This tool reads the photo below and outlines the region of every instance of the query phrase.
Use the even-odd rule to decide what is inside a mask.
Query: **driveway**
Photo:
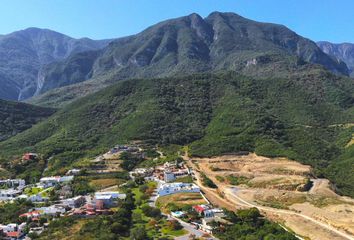
[[[168,220],[177,220],[183,227],[187,232],[188,230],[188,234],[179,237],[175,237],[175,240],[188,240],[190,234],[193,234],[198,238],[202,237],[205,233],[203,231],[196,229],[194,225],[187,223],[177,218],[176,218],[169,216],[168,215]],[[214,238],[209,238],[212,239],[216,239]]]

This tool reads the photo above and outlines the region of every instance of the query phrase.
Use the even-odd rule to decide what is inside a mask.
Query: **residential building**
[[[77,197],[61,200],[62,204],[70,208],[76,208],[80,207],[84,205],[86,201],[85,197],[81,196],[75,196]]]
[[[175,174],[173,172],[169,171],[165,171],[164,174],[164,181],[167,182],[172,182],[176,180]]]
[[[42,213],[40,211],[34,210],[35,211],[31,211],[20,215],[19,217],[22,218],[26,218],[28,219],[35,220],[39,219],[42,215]]]
[[[59,214],[62,214],[66,212],[66,209],[64,207],[55,205],[54,205],[47,207],[42,207],[34,209],[39,212],[43,215],[57,216],[55,215]]]
[[[203,205],[196,205],[192,207],[194,210],[195,211],[201,216],[205,213],[204,212],[212,208],[208,205],[201,204]]]
[[[3,232],[5,236],[3,239],[8,240],[15,240],[19,239],[24,236],[24,232],[26,225],[26,223],[21,223],[20,225],[12,223],[11,224],[5,225],[0,225],[0,231],[2,231]]]
[[[98,195],[94,197],[96,198],[95,199],[94,204],[96,209],[101,209],[113,207],[115,204],[115,202],[112,196],[113,195]]]
[[[34,153],[25,153],[22,158],[23,161],[35,160],[38,159],[38,154]]]
[[[13,189],[6,189],[4,190],[0,190],[0,201],[9,201],[13,200],[17,197],[22,193],[22,191]]]
[[[5,187],[21,189],[25,188],[26,184],[25,185],[25,180],[21,179],[7,179],[5,180],[0,180],[0,186],[5,186]]]
[[[40,179],[40,185],[41,185],[45,188],[51,187],[55,186],[60,183],[67,183],[72,181],[74,177],[75,176],[61,176],[63,177],[57,176],[53,176],[49,177],[44,177]]]
[[[65,174],[68,175],[70,176],[71,175],[79,175],[81,171],[81,169],[72,169],[68,170],[69,171]]]
[[[190,192],[190,193],[193,192],[198,193],[200,192],[200,188],[196,185],[192,183],[185,183],[176,182],[172,183],[166,183],[161,185],[158,189],[158,195],[161,196],[177,193]]]
[[[117,199],[124,200],[126,198],[126,194],[121,193],[114,191],[107,192],[109,191],[105,192],[96,192],[95,194],[95,198],[102,196],[109,196],[113,198],[111,199]]]
[[[224,211],[222,209],[214,208],[212,209],[208,209],[203,212],[205,218],[213,218],[217,217],[221,218],[224,217]]]

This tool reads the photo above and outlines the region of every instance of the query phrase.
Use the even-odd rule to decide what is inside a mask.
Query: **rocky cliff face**
[[[135,35],[116,40],[101,50],[96,50],[107,45],[107,41],[94,41],[87,39],[81,39],[77,40],[48,30],[29,29],[4,36],[0,40],[0,74],[1,85],[8,86],[6,91],[0,92],[0,98],[6,98],[24,100],[34,95],[40,95],[52,89],[73,85],[73,91],[80,92],[77,88],[85,89],[85,93],[93,92],[118,80],[135,77],[162,77],[180,74],[186,74],[211,71],[228,70],[240,71],[246,67],[248,61],[265,55],[274,54],[286,56],[296,56],[302,61],[319,64],[335,73],[348,75],[347,65],[339,60],[326,54],[313,42],[298,35],[294,32],[282,25],[258,22],[247,19],[233,13],[225,13],[215,12],[204,18],[195,14],[158,23]],[[89,90],[81,85],[91,78]],[[103,81],[102,76],[108,73],[113,74]],[[60,90],[57,95],[61,95]]]
[[[334,57],[337,59],[346,63],[349,69],[350,74],[353,78],[354,76],[354,44],[350,43],[335,44],[333,43],[322,41],[323,42],[318,42],[317,44],[322,50],[324,52],[329,55]]]
[[[57,70],[62,69],[62,73],[56,71],[56,75],[51,74],[52,70],[44,76],[44,85],[47,83],[60,82],[59,86],[86,81],[91,76],[95,79],[109,72],[114,72],[114,78],[113,82],[122,79],[136,77],[162,77],[180,74],[186,74],[200,72],[224,70],[239,70],[247,67],[247,62],[261,55],[274,54],[297,56],[301,60],[322,65],[333,72],[348,75],[348,69],[344,63],[323,53],[319,47],[313,42],[296,34],[296,33],[281,25],[256,22],[242,17],[233,13],[224,13],[214,12],[204,19],[196,14],[165,21],[157,24],[136,35],[118,39],[105,48],[93,59],[91,54],[88,59],[89,64],[84,67],[79,63],[74,64],[70,61],[63,61],[57,66],[51,66]],[[95,80],[89,84],[90,92],[99,89],[107,84]],[[69,89],[80,93],[79,88],[87,90],[88,88],[79,84]],[[75,81],[60,81],[60,75],[66,76],[65,79],[75,79]],[[83,74],[77,74],[82,68],[86,68]],[[47,92],[48,88],[43,88],[39,93]],[[91,64],[93,60],[92,69],[86,69]],[[112,77],[108,80],[112,83]],[[64,91],[68,91],[67,87]]]
[[[50,30],[34,28],[30,28],[25,30],[19,31],[6,35],[0,36],[0,83],[1,87],[0,94],[1,99],[22,100],[31,97],[35,93],[38,86],[38,77],[41,76],[40,71],[43,66],[50,63],[67,58],[72,54],[78,53],[86,51],[99,49],[104,47],[110,42],[106,40],[100,41],[95,41],[87,38],[79,39],[74,39],[62,34]]]
[[[254,53],[274,52],[295,55],[308,62],[320,64],[333,72],[348,75],[348,70],[345,64],[323,53],[315,43],[298,35],[284,26],[273,24],[256,22],[242,17],[233,13],[224,13],[214,12],[204,19],[196,14],[159,23],[134,36],[117,40],[105,49],[102,55],[96,62],[94,66],[94,75],[113,68],[128,69],[136,69],[131,74],[141,72],[141,68],[145,68],[143,75],[165,74],[166,70],[174,72],[183,72],[222,69],[242,65]]]

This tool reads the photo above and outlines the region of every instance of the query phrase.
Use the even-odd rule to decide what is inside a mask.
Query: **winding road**
[[[246,207],[254,207],[264,211],[271,212],[279,214],[295,215],[301,217],[314,223],[328,230],[337,234],[346,239],[350,240],[354,240],[354,237],[348,234],[338,230],[335,228],[329,225],[312,218],[306,215],[298,213],[288,210],[275,209],[273,208],[256,205],[252,203],[246,201],[238,196],[237,197],[236,191],[237,193],[237,188],[228,188],[230,189],[225,189],[224,193],[232,199],[236,199],[239,203],[241,203]]]
[[[297,216],[309,221],[315,224],[344,239],[349,240],[354,240],[354,236],[351,235],[344,232],[340,231],[334,227],[328,224],[326,224],[313,218],[303,214],[288,210],[277,209],[269,207],[261,206],[255,204],[247,201],[241,198],[236,194],[238,188],[232,187],[227,187],[223,189],[218,188],[225,194],[226,199],[222,199],[233,203],[237,202],[238,205],[245,207],[254,207],[260,210],[271,213],[289,215]],[[199,173],[196,171],[196,167],[189,157],[183,155],[183,157],[194,170],[197,184],[206,192],[208,192],[213,195],[214,193],[209,189],[202,186]],[[303,239],[301,237],[297,236],[299,239]]]

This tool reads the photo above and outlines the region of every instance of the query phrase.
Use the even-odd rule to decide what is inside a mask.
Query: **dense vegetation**
[[[44,119],[48,117],[54,113],[54,109],[44,108],[22,103],[5,101],[0,99],[0,142],[10,137],[31,127],[35,124]]]
[[[240,210],[236,213],[227,211],[227,218],[233,225],[226,226],[225,230],[219,230],[216,234],[217,237],[222,240],[286,240],[296,240],[297,238],[293,235],[282,228],[277,224],[271,222],[265,219],[259,212],[256,208],[253,208],[245,210]]]
[[[0,205],[0,222],[1,224],[18,223],[19,221],[19,215],[24,213],[28,211],[29,209],[34,207],[34,206],[31,202],[27,202],[22,200],[18,200],[10,203],[5,203]]]
[[[97,93],[74,102],[61,110],[47,120],[20,134],[0,144],[1,151],[0,155],[5,163],[26,151],[34,151],[40,153],[44,159],[50,158],[47,171],[54,173],[70,166],[82,157],[93,157],[117,143],[132,140],[144,140],[148,143],[189,145],[191,155],[207,156],[244,151],[252,151],[264,156],[285,156],[315,166],[316,174],[327,176],[336,183],[341,193],[354,195],[354,181],[345,181],[353,175],[343,175],[353,167],[352,147],[344,148],[350,140],[354,130],[348,126],[339,124],[350,122],[354,119],[353,97],[354,85],[352,80],[330,74],[321,68],[311,65],[302,65],[287,77],[261,79],[242,76],[234,73],[194,75],[174,78],[124,81]],[[6,168],[17,175],[22,172],[10,166]]]

